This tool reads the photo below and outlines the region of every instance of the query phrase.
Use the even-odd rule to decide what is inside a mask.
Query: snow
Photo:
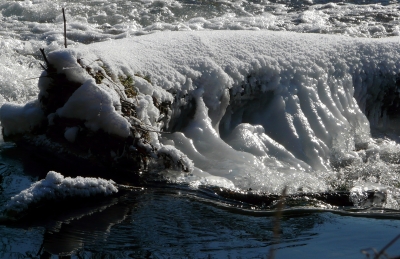
[[[64,136],[68,141],[72,143],[75,142],[77,135],[79,131],[79,127],[67,127],[65,130]]]
[[[50,171],[44,179],[34,183],[28,188],[22,191],[18,194],[12,197],[5,207],[5,211],[13,211],[19,213],[29,208],[31,205],[36,204],[44,200],[55,200],[76,197],[80,197],[84,198],[96,195],[110,195],[119,192],[114,181],[99,178],[81,177],[79,176],[75,178],[65,177],[61,174],[53,171]]]
[[[23,105],[12,103],[7,103],[1,106],[0,111],[0,121],[2,122],[2,126],[4,130],[4,135],[27,133],[34,129],[37,126],[45,119],[44,115],[37,100],[35,100]]]
[[[145,72],[151,74],[153,84],[176,94],[178,102],[188,92],[196,102],[196,112],[193,119],[187,118],[186,127],[179,129],[183,134],[179,138],[187,138],[190,147],[177,143],[174,135],[163,137],[173,140],[178,149],[195,154],[187,156],[192,159],[196,167],[213,175],[225,177],[243,187],[247,187],[243,175],[253,177],[249,186],[261,188],[269,173],[273,174],[275,170],[288,172],[299,179],[300,185],[318,189],[327,188],[317,179],[312,187],[308,177],[318,177],[318,171],[331,171],[330,160],[334,158],[332,152],[338,157],[355,157],[355,145],[364,145],[370,141],[370,124],[363,112],[372,88],[376,87],[377,81],[356,81],[357,76],[377,76],[382,72],[393,75],[399,73],[398,38],[374,40],[368,40],[326,35],[302,35],[290,33],[264,32],[213,32],[167,32],[136,38],[91,45],[116,71],[122,66],[125,70]],[[258,129],[248,133],[249,139],[257,139],[258,151],[254,153],[248,149],[252,142],[243,140],[243,134],[234,135],[235,129],[243,123],[251,124]],[[81,53],[90,52],[89,48],[80,48]],[[306,171],[308,176],[299,174],[297,170]],[[120,60],[132,61],[123,64]],[[383,112],[377,107],[374,112]],[[132,58],[127,57],[128,53],[132,53]],[[278,186],[284,183],[274,182]],[[175,128],[170,123],[168,128]],[[377,88],[384,89],[383,84]]]
[[[174,164],[177,164],[182,163],[188,167],[187,170],[188,171],[193,171],[193,162],[183,153],[175,148],[174,146],[170,145],[163,145],[158,151],[158,155],[161,156],[162,156],[165,154],[172,159]]]
[[[188,32],[160,32],[144,36],[92,44],[50,53],[49,60],[55,64],[58,71],[65,72],[69,80],[80,83],[81,87],[75,92],[66,104],[57,111],[58,116],[85,120],[85,126],[95,131],[101,129],[106,132],[124,137],[129,136],[129,121],[121,116],[119,98],[122,91],[105,83],[97,84],[81,65],[94,71],[103,71],[107,68],[109,80],[116,80],[120,75],[132,77],[139,92],[137,96],[127,100],[137,105],[137,116],[151,131],[151,144],[162,152],[168,152],[174,160],[178,155],[184,154],[189,165],[194,164],[192,173],[180,178],[189,182],[200,181],[207,174],[218,179],[224,178],[240,189],[254,189],[276,192],[288,185],[288,191],[320,191],[329,188],[324,178],[325,172],[332,172],[332,162],[363,160],[363,154],[356,152],[356,146],[370,148],[370,127],[383,128],[397,125],[395,119],[388,116],[381,117],[386,111],[381,101],[386,92],[386,87],[394,82],[400,71],[400,61],[399,38],[371,39],[359,39],[342,36],[264,31],[210,31]],[[166,117],[160,124],[161,114],[155,104],[154,100],[160,103],[166,101],[173,103]],[[12,122],[19,118],[1,116],[2,125],[9,134],[18,131]],[[321,12],[308,12],[301,17],[322,23]],[[40,79],[41,95],[45,94],[46,80]],[[71,141],[75,135],[66,130],[66,138]],[[150,75],[150,83],[137,74]],[[154,131],[173,131],[172,134],[158,134]]]
[[[85,126],[93,131],[97,131],[101,129],[108,133],[124,137],[128,137],[130,134],[130,125],[126,119],[116,111],[110,94],[103,88],[98,86],[93,79],[88,79],[72,95],[64,106],[57,110],[57,113],[60,117],[81,119],[85,121]]]

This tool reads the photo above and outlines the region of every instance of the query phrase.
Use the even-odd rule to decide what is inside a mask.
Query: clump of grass
[[[127,97],[129,98],[133,98],[137,96],[138,95],[138,91],[136,87],[135,88],[135,83],[132,77],[128,75],[127,76],[121,75],[117,77],[118,78],[120,82],[124,87],[124,91]]]

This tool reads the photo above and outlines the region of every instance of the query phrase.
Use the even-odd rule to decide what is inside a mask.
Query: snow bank
[[[85,120],[85,125],[92,130],[99,129],[125,137],[129,134],[125,123],[134,124],[147,132],[150,140],[135,147],[146,150],[157,149],[163,154],[167,152],[173,162],[177,154],[185,154],[188,166],[193,160],[195,171],[186,179],[192,182],[198,172],[205,172],[212,176],[225,178],[244,190],[249,188],[277,192],[285,186],[289,186],[288,191],[322,191],[329,188],[324,177],[332,171],[332,166],[343,165],[364,159],[362,154],[357,150],[370,148],[370,128],[398,127],[396,111],[398,84],[397,78],[400,73],[400,59],[399,38],[374,39],[359,39],[330,35],[285,33],[265,31],[206,31],[200,32],[163,32],[132,38],[92,44],[74,49],[56,51],[49,54],[49,60],[54,63],[58,72],[63,71],[68,79],[82,85],[57,112],[58,116]],[[122,96],[135,105],[136,118],[121,118],[121,104],[115,96]],[[134,85],[121,89],[112,83],[122,79]],[[101,72],[105,76],[100,83],[93,80],[95,74]],[[46,78],[39,82],[42,96],[46,88]],[[134,94],[127,96],[124,90],[131,86]],[[159,134],[160,131],[171,131],[172,134]],[[10,119],[6,117],[2,124],[6,125]],[[74,139],[68,130],[67,138]],[[311,18],[304,15],[303,20],[307,21]]]
[[[44,200],[56,200],[75,197],[81,197],[83,198],[98,195],[110,195],[119,192],[115,184],[112,180],[107,180],[99,178],[87,178],[78,176],[77,178],[65,177],[59,173],[53,171],[49,171],[45,179],[44,179],[34,183],[27,189],[12,197],[5,207],[5,211],[11,211],[19,213],[29,208],[31,205],[39,203]]]
[[[288,184],[295,185],[290,189],[321,190],[327,188],[324,181],[318,180],[322,175],[321,171],[332,171],[331,164],[357,160],[361,156],[354,150],[368,146],[370,139],[370,124],[368,114],[386,113],[377,101],[374,109],[368,104],[385,94],[387,82],[395,79],[400,67],[399,39],[357,39],[339,36],[270,32],[224,31],[212,32],[162,32],[135,38],[94,44],[79,48],[80,56],[94,55],[103,60],[114,74],[126,73],[131,74],[139,73],[152,75],[153,95],[162,88],[175,96],[170,116],[164,125],[166,130],[179,131],[170,135],[163,135],[163,143],[175,146],[193,160],[195,167],[213,175],[227,178],[242,188],[259,188],[272,191]],[[375,128],[383,124],[377,121],[371,120]],[[385,123],[390,125],[390,117]],[[156,128],[156,123],[149,121]],[[271,182],[270,175],[275,175]]]

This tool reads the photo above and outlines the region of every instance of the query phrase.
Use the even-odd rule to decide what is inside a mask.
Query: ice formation
[[[278,192],[285,186],[289,186],[289,192],[304,191],[319,191],[329,189],[326,176],[332,173],[333,168],[364,161],[375,147],[370,138],[370,129],[397,129],[396,104],[399,84],[400,62],[399,38],[371,39],[358,39],[341,36],[263,31],[204,31],[200,32],[161,32],[134,38],[115,40],[51,52],[48,56],[58,71],[64,73],[68,79],[80,85],[78,89],[65,104],[56,111],[57,116],[84,120],[86,126],[94,131],[100,129],[126,138],[130,134],[126,127],[129,120],[121,116],[121,103],[117,97],[126,90],[109,81],[133,81],[135,95],[123,96],[136,106],[136,117],[149,132],[149,142],[133,147],[145,150],[156,149],[162,154],[168,153],[172,162],[179,154],[190,168],[189,174],[179,176],[179,180],[194,183],[209,178],[224,185],[244,189],[249,188],[271,192]],[[11,118],[2,115],[1,119],[6,133],[15,132]],[[39,80],[40,96],[44,96],[49,83],[44,78]],[[62,131],[68,141],[78,141],[70,127]],[[105,75],[100,83],[96,82],[94,75],[100,71]],[[55,114],[46,114],[50,125]],[[311,19],[310,13],[301,19]]]
[[[18,194],[12,197],[10,201],[6,204],[5,209],[6,212],[13,212],[19,213],[29,208],[33,205],[47,200],[60,200],[70,198],[82,197],[82,198],[99,195],[107,196],[118,192],[118,189],[114,181],[99,178],[81,177],[72,178],[70,177],[65,177],[59,173],[50,170],[45,178],[32,184],[29,188],[22,191]]]
[[[221,176],[244,188],[276,188],[289,183],[300,189],[323,189],[327,187],[318,179],[319,171],[330,171],[332,164],[349,162],[360,159],[360,154],[355,151],[367,147],[370,140],[370,120],[373,127],[386,127],[395,121],[395,117],[375,116],[371,114],[385,114],[388,109],[377,102],[375,109],[368,104],[377,98],[383,98],[389,87],[396,87],[396,77],[399,72],[399,53],[397,49],[398,38],[370,40],[324,35],[304,35],[274,32],[165,32],[138,38],[95,44],[78,50],[83,56],[95,52],[116,73],[149,73],[153,84],[173,94],[174,100],[171,116],[164,126],[167,130],[179,131],[171,135],[163,135],[163,142],[174,145],[188,155],[196,167],[215,176]],[[274,183],[269,183],[269,175],[275,175]]]

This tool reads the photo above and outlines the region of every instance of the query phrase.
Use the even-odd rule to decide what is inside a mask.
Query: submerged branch
[[[274,244],[272,244],[270,249],[268,258],[270,259],[274,259],[275,257],[275,249],[274,245],[279,242],[281,231],[280,222],[281,220],[286,197],[287,187],[284,187],[279,198],[276,209],[276,213],[274,219],[273,231],[274,237]]]
[[[399,239],[400,239],[400,235],[397,236],[392,240],[380,251],[379,252],[379,253],[375,255],[374,259],[379,259],[381,255],[383,255],[387,249],[391,246]],[[397,258],[399,258],[398,256]]]

